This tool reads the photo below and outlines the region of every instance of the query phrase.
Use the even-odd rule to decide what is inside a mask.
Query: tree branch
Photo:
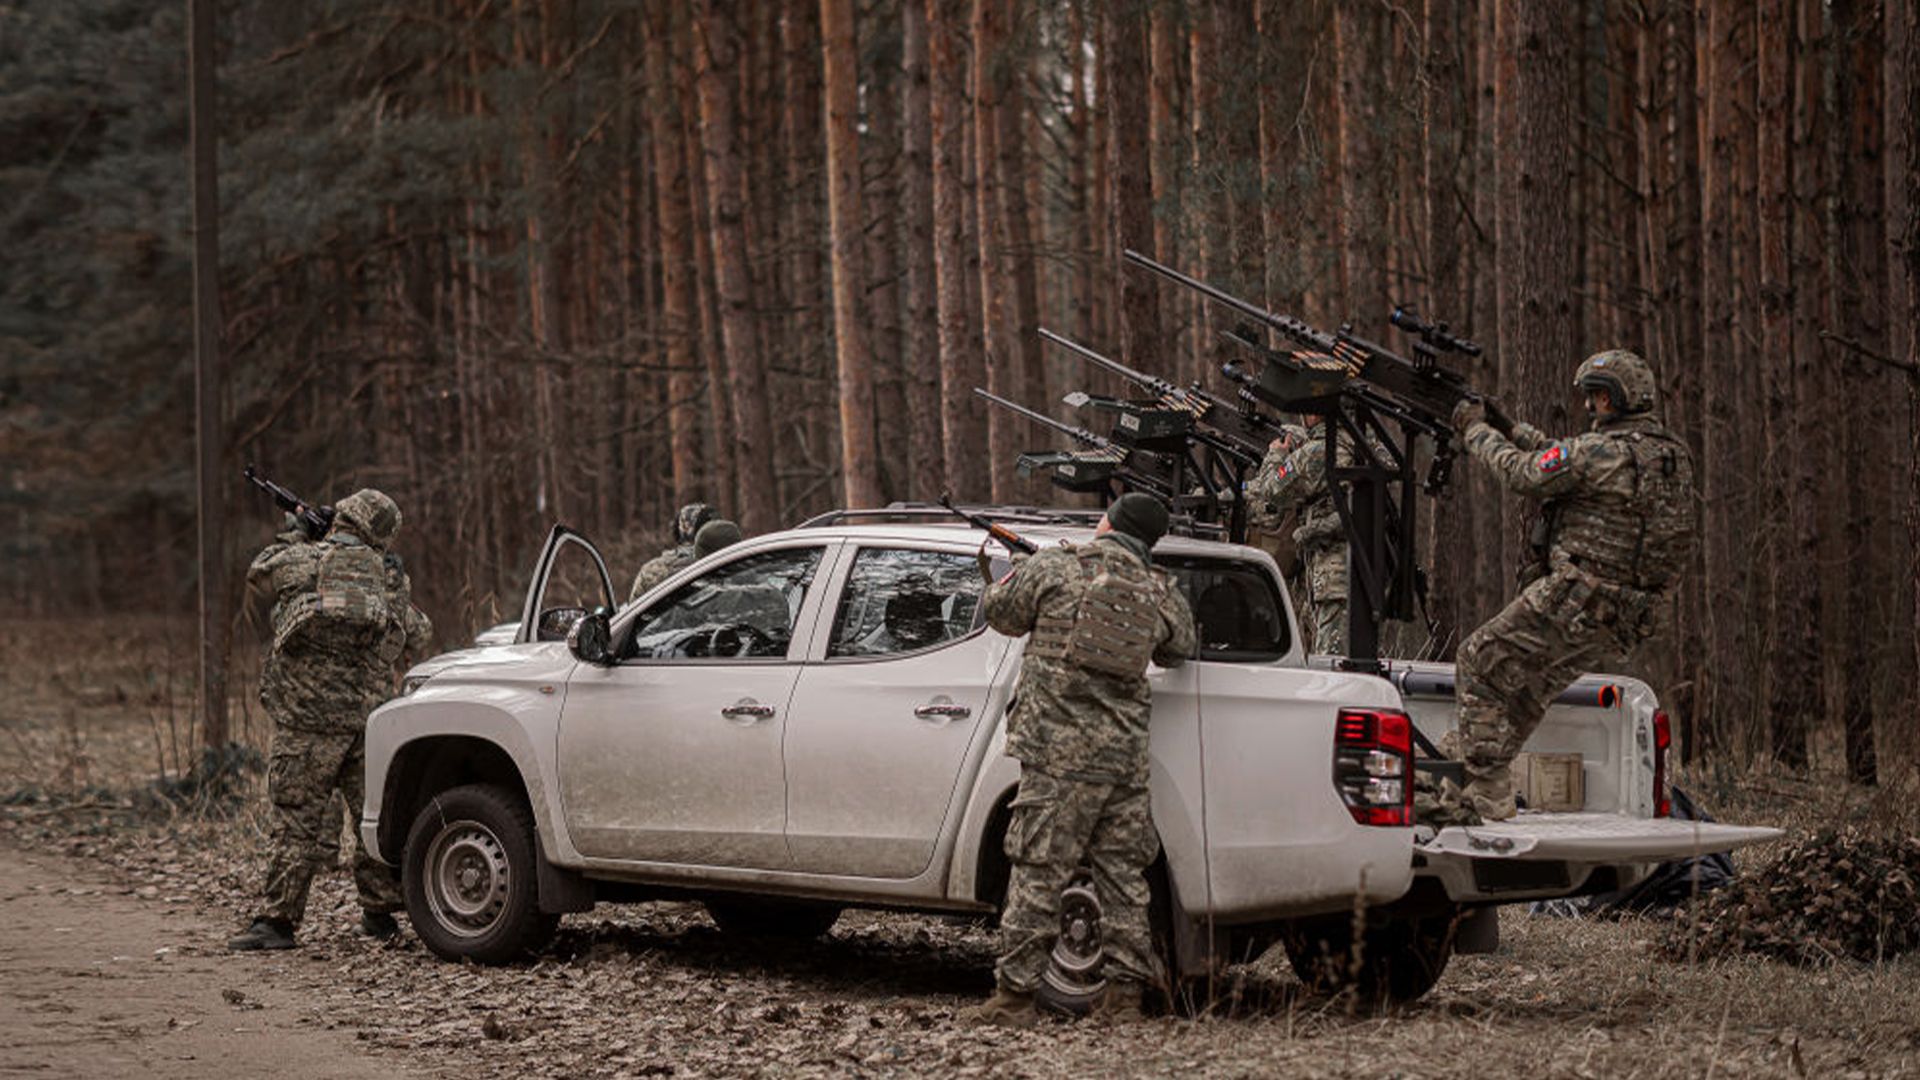
[[[1823,329],[1819,333],[1819,338],[1824,341],[1830,341],[1855,354],[1901,372],[1912,379],[1920,379],[1920,364],[1891,357],[1878,352],[1858,341]]]

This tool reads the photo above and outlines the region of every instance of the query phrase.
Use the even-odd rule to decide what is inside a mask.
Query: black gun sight
[[[1482,347],[1473,341],[1453,335],[1446,323],[1429,322],[1418,315],[1417,311],[1411,306],[1397,306],[1390,315],[1390,323],[1395,327],[1419,338],[1421,342],[1441,352],[1457,353],[1476,358],[1482,354]]]

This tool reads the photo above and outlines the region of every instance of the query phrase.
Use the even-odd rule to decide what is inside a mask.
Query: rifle
[[[1022,537],[1006,526],[995,522],[984,515],[963,510],[953,504],[949,493],[942,492],[939,502],[941,506],[975,527],[984,530],[1010,551],[1017,551],[1031,555],[1038,551],[1038,546]]]
[[[278,507],[292,515],[309,540],[318,541],[327,535],[334,521],[335,511],[332,506],[317,506],[303,500],[286,488],[259,475],[251,463],[243,468],[243,478],[267,493]]]
[[[1281,423],[1258,411],[1254,398],[1242,396],[1238,405],[1210,393],[1197,384],[1185,388],[1112,359],[1042,327],[1039,336],[1150,392],[1159,408],[1189,416],[1197,439],[1248,464],[1256,464],[1264,457],[1270,442],[1281,434]],[[1102,400],[1089,397],[1090,403]]]
[[[1174,494],[1171,484],[1161,474],[1157,461],[1147,465],[1155,471],[1147,472],[1133,463],[1141,457],[1152,459],[1156,456],[1145,451],[1133,450],[1111,439],[1099,435],[1087,429],[1064,423],[987,391],[976,387],[975,394],[1034,422],[1067,436],[1080,444],[1110,455],[1113,465],[1110,476],[1125,485],[1150,492],[1170,501]],[[1035,465],[1042,468],[1053,463],[1036,458]]]

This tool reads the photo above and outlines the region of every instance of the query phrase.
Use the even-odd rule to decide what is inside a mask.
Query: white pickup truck
[[[442,655],[411,670],[403,693],[369,720],[363,833],[370,850],[401,868],[409,914],[421,939],[441,957],[503,962],[542,946],[561,914],[619,900],[700,899],[727,932],[823,934],[846,906],[989,915],[1001,904],[1009,872],[1001,845],[1020,766],[1004,754],[1004,719],[1023,644],[984,627],[975,554],[983,535],[954,520],[898,511],[834,514],[711,554],[610,616],[549,603],[555,561],[586,558],[609,610],[616,594],[599,555],[580,535],[556,526],[540,556],[513,642]],[[1341,671],[1304,653],[1283,579],[1269,555],[1249,547],[1169,535],[1154,550],[1195,609],[1201,645],[1191,663],[1148,673],[1153,689],[1151,791],[1165,859],[1152,870],[1158,942],[1176,979],[1192,979],[1280,940],[1307,981],[1405,1001],[1429,990],[1455,949],[1489,930],[1493,905],[1625,888],[1662,860],[1769,840],[1777,831],[1664,818],[1665,717],[1645,684],[1615,675],[1585,678],[1550,711],[1528,748],[1580,754],[1586,805],[1577,813],[1526,812],[1508,823],[1433,832],[1411,820],[1417,732],[1436,742],[1455,724],[1449,665],[1394,662],[1385,677]],[[1070,890],[1055,967],[1062,992],[1087,992],[1099,959],[1098,910],[1087,890]],[[1000,518],[1039,544],[1082,541],[1092,532],[1085,513],[1028,511]],[[1350,962],[1356,924],[1364,936],[1361,964]]]

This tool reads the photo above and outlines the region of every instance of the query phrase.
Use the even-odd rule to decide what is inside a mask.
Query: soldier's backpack
[[[312,651],[361,648],[378,642],[397,621],[388,599],[389,594],[386,565],[381,554],[352,536],[334,536],[318,544],[311,585],[283,598],[276,612],[274,650]]]
[[[1085,583],[1070,625],[1062,625],[1064,620],[1040,619],[1028,648],[1030,654],[1059,660],[1069,666],[1113,675],[1137,677],[1143,675],[1160,638],[1161,624],[1160,610],[1167,586],[1149,570],[1125,558],[1107,556],[1092,544],[1076,550]]]

